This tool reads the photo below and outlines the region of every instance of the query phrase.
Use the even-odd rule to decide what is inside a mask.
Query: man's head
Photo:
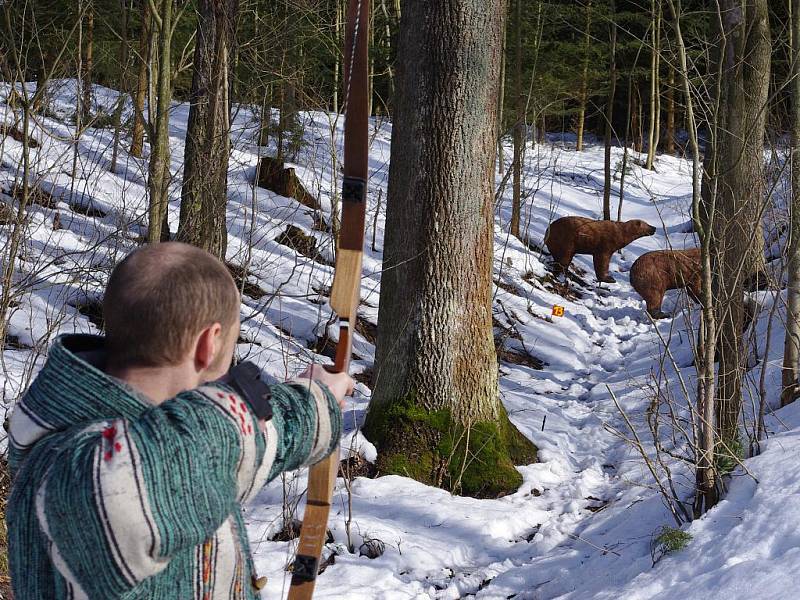
[[[239,330],[239,295],[232,277],[224,265],[209,253],[188,244],[169,242],[142,247],[129,255],[113,270],[106,289],[103,306],[106,327],[107,363],[110,371],[127,373],[135,369],[179,369],[190,387],[217,378],[226,372],[230,364]]]

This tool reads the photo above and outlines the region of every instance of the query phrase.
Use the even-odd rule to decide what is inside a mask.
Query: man
[[[107,338],[79,335],[57,338],[43,368],[11,416],[9,462],[14,479],[7,510],[10,567],[15,600],[136,598],[158,600],[257,598],[261,582],[254,572],[240,506],[279,473],[317,462],[337,448],[342,426],[340,407],[353,384],[349,376],[329,374],[319,366],[308,370],[298,380],[268,388],[255,380],[220,379],[229,369],[238,335],[240,298],[227,268],[209,254],[186,244],[168,243],[140,248],[120,263],[111,274],[104,300]],[[253,384],[270,393],[267,407],[265,394],[247,395]]]

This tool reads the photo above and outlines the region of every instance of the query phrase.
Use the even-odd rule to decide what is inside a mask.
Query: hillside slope
[[[800,438],[800,409],[790,407],[768,417],[769,440],[746,466],[758,482],[736,470],[729,496],[715,510],[686,528],[694,536],[687,548],[652,565],[651,540],[661,526],[674,524],[641,457],[616,431],[630,437],[619,403],[651,454],[654,450],[646,418],[659,386],[679,420],[688,415],[682,384],[693,390],[691,335],[698,315],[681,294],[670,292],[663,308],[677,317],[652,325],[628,280],[629,265],[646,250],[695,245],[689,220],[690,164],[678,158],[659,156],[656,173],[633,166],[626,182],[623,219],[641,218],[658,227],[656,236],[639,239],[611,260],[617,285],[595,286],[590,257],[577,257],[569,290],[554,280],[540,246],[549,221],[566,214],[600,217],[603,155],[598,145],[576,154],[570,139],[552,138],[525,153],[523,222],[528,245],[508,235],[510,188],[502,192],[495,220],[494,311],[500,359],[501,397],[514,423],[540,447],[539,464],[519,466],[525,482],[514,495],[494,500],[459,498],[401,477],[356,478],[349,487],[339,479],[330,524],[335,560],[320,577],[316,597],[357,599],[458,598],[746,598],[756,588],[761,598],[792,598],[800,555],[794,542],[800,521],[796,451]],[[75,146],[70,143],[74,85],[59,81],[48,114],[33,126],[32,177],[37,203],[31,207],[15,280],[18,287],[0,376],[6,410],[40,365],[49,340],[58,333],[96,331],[101,323],[97,305],[112,264],[142,240],[146,213],[146,160],[128,156],[124,139],[116,171],[109,171],[113,131],[88,128]],[[336,331],[326,301],[333,274],[330,236],[315,211],[254,185],[259,158],[275,150],[254,145],[258,124],[254,112],[240,105],[235,112],[235,131],[229,178],[229,262],[244,289],[238,356],[255,361],[271,376],[285,378],[313,360],[326,363]],[[391,123],[372,122],[367,238],[354,366],[360,382],[348,412],[342,455],[374,456],[374,448],[357,432],[368,404],[378,304]],[[292,555],[292,542],[272,541],[282,528],[284,495],[294,499],[305,483],[303,473],[269,484],[246,511],[256,566],[270,581],[262,597],[274,598],[289,584],[284,569]],[[295,161],[298,176],[322,204],[322,220],[328,221],[342,153],[342,121],[332,114],[303,112],[304,144]],[[773,296],[762,292],[752,373],[756,390],[762,364],[769,397],[776,402],[783,330],[777,317],[765,364],[766,325]],[[174,104],[171,129],[172,180],[169,220],[173,233],[177,227],[187,104]],[[8,136],[0,144],[0,201],[14,203],[22,145]],[[663,457],[683,498],[691,492],[691,474],[676,458]],[[665,425],[661,434],[675,455],[686,453],[685,443]],[[363,542],[385,544],[385,553],[375,560],[358,555]],[[115,91],[96,87],[97,104],[108,109],[117,101]],[[0,123],[14,120],[5,102],[8,88],[0,88]],[[663,359],[662,340],[668,340],[674,362]],[[564,306],[564,317],[552,317],[553,305]],[[0,235],[5,243],[12,228],[3,226]]]

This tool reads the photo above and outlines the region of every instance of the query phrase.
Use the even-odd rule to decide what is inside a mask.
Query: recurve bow
[[[351,355],[352,335],[355,329],[360,292],[360,284],[364,237],[368,167],[368,53],[370,0],[349,0],[344,53],[344,174],[342,184],[342,215],[330,301],[331,306],[338,316],[340,329],[333,372],[348,372]],[[329,457],[311,467],[308,478],[307,499],[298,548],[293,568],[289,600],[308,600],[312,598],[322,550],[325,543],[328,519],[339,462],[339,453],[335,450]]]

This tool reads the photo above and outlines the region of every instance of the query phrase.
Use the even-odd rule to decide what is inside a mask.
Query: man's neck
[[[182,365],[163,367],[123,367],[107,366],[106,373],[123,381],[157,405],[173,397],[182,392],[198,386],[199,382],[196,373]]]

